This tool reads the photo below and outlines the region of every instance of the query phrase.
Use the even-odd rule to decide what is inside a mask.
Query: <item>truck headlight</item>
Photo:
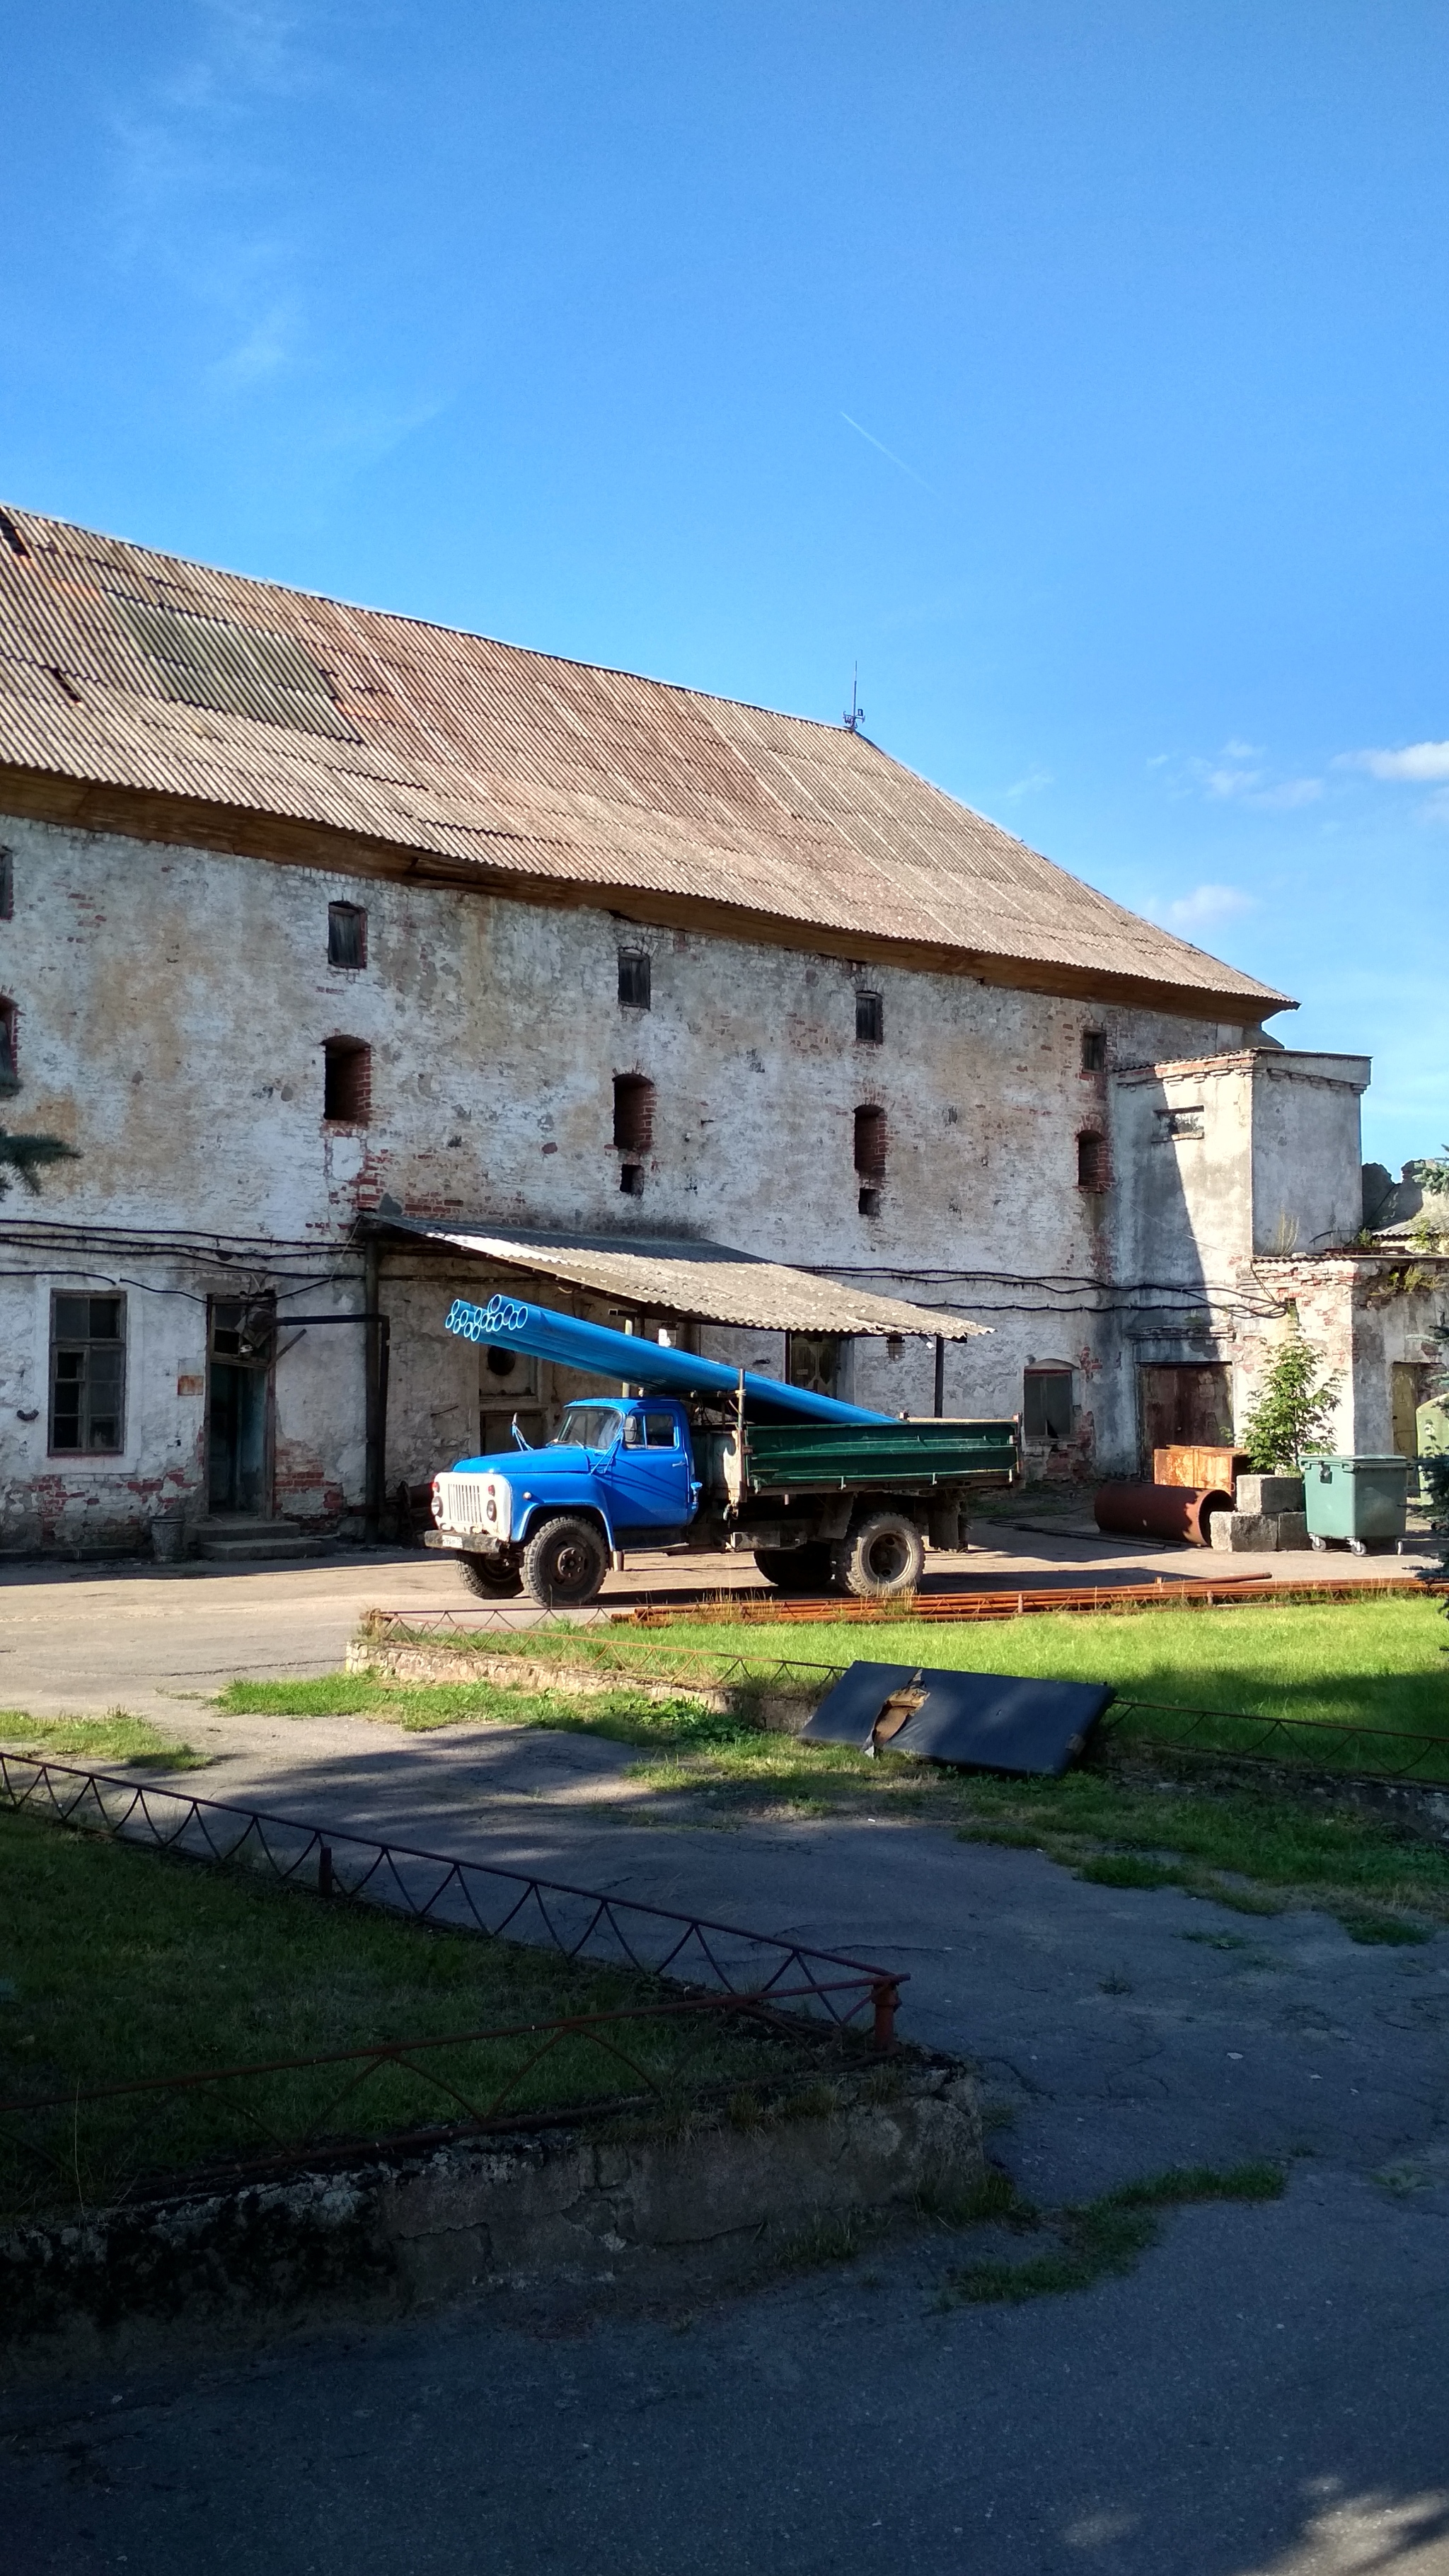
[[[431,1488],[431,1511],[435,1523],[441,1525],[444,1518],[444,1506],[439,1481],[434,1479]]]

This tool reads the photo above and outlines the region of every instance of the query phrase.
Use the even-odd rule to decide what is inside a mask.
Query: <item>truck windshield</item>
[[[614,1446],[619,1431],[620,1415],[614,1407],[591,1404],[574,1404],[565,1411],[557,1436],[557,1445],[578,1446],[591,1451],[607,1451]]]

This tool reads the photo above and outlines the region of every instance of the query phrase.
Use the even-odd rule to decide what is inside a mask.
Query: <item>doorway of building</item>
[[[1166,1446],[1230,1447],[1234,1444],[1231,1368],[1219,1363],[1145,1365],[1139,1370],[1142,1443],[1146,1468],[1150,1475],[1153,1450]]]
[[[210,1301],[208,1371],[208,1506],[211,1513],[272,1517],[271,1438],[272,1363],[275,1343],[275,1314],[271,1301]]]

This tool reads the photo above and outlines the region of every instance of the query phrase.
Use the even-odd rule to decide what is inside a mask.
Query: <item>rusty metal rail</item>
[[[371,1903],[432,1924],[486,1934],[766,2004],[788,1986],[795,2000],[843,2028],[869,2013],[878,2035],[894,2012],[904,1973],[788,1939],[463,1858],[260,1811],[233,1807],[187,1793],[26,1754],[0,1751],[0,1805],[218,1864],[246,1867],[340,1901]]]
[[[614,1614],[615,1624],[653,1630],[676,1625],[875,1625],[887,1629],[898,1623],[945,1624],[1062,1612],[1082,1613],[1229,1606],[1245,1602],[1287,1604],[1397,1595],[1416,1597],[1449,1593],[1446,1583],[1410,1574],[1383,1578],[1316,1578],[1290,1583],[1252,1577],[1158,1578],[1147,1584],[1109,1584],[1003,1589],[990,1592],[920,1595],[897,1604],[838,1598],[802,1601],[744,1599],[732,1601],[726,1609],[694,1605],[685,1609],[641,1608]]]

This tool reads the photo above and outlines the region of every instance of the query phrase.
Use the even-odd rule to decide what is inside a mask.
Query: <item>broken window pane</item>
[[[124,1297],[59,1294],[52,1298],[49,1449],[56,1454],[117,1454],[124,1447]]]
[[[1024,1375],[1023,1408],[1023,1432],[1027,1441],[1061,1441],[1070,1438],[1072,1427],[1072,1372],[1068,1369],[1028,1369]]]

